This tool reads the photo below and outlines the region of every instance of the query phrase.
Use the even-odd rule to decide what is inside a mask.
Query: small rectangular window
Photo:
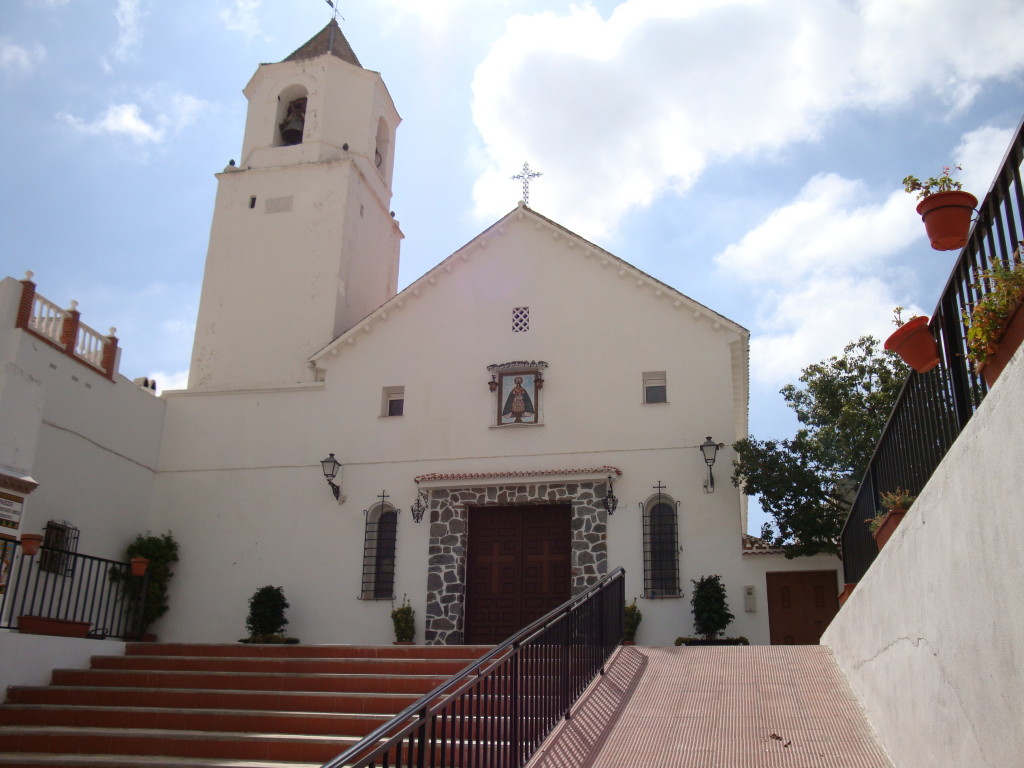
[[[665,371],[657,372],[645,372],[643,375],[644,403],[663,403],[667,402],[667,380]]]
[[[382,394],[381,416],[400,416],[404,414],[404,386],[393,386],[391,387],[384,387]]]

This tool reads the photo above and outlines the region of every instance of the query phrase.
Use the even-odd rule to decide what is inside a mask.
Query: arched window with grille
[[[649,598],[675,598],[680,596],[679,582],[677,502],[670,497],[660,492],[647,500],[643,508],[644,595]]]
[[[367,600],[392,600],[394,596],[394,584],[397,531],[397,512],[394,507],[386,503],[377,503],[368,509],[366,515],[361,597]]]

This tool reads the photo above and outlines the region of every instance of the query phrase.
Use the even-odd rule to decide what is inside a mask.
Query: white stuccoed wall
[[[1019,591],[1024,583],[1024,549],[1021,544],[1024,438],[1024,353],[1020,349],[893,536],[824,635],[821,643],[830,646],[895,765],[905,768],[944,766],[998,767],[1019,766],[1024,760],[1024,611]]]
[[[125,642],[110,639],[100,640],[21,634],[15,631],[0,630],[0,656],[3,660],[0,670],[0,690],[5,696],[8,686],[40,686],[50,684],[52,670],[59,668],[67,669],[88,668],[91,656],[104,656],[121,655],[125,652]]]

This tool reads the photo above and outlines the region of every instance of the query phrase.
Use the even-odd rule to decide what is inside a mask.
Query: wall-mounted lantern
[[[612,515],[617,508],[618,500],[613,491],[613,482],[610,474],[607,479],[607,490],[606,495],[603,500],[604,507],[608,515]]]
[[[714,481],[712,468],[715,463],[718,450],[725,447],[723,443],[717,443],[709,436],[707,436],[705,442],[699,446],[701,452],[707,467],[707,476],[703,485],[705,493],[714,493]]]
[[[330,453],[328,457],[321,460],[324,475],[333,493],[336,500],[340,500],[340,486],[334,483],[335,478],[342,465],[338,462],[333,453]]]
[[[416,499],[410,507],[410,511],[412,515],[414,522],[418,524],[422,521],[427,509],[427,495],[425,491],[421,490],[418,494]]]

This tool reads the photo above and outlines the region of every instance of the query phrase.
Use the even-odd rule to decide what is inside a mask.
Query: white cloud
[[[39,45],[29,48],[13,43],[10,38],[0,38],[0,70],[16,75],[25,75],[31,72],[46,56],[45,48]]]
[[[272,39],[261,30],[258,15],[261,8],[261,0],[234,0],[232,6],[219,11],[219,17],[227,30],[244,34],[250,39],[259,36],[266,40]]]
[[[973,0],[869,0],[856,4],[840,0],[713,0],[682,3],[665,0],[625,0],[606,19],[590,4],[574,6],[562,16],[551,12],[514,16],[476,71],[473,86],[473,116],[483,142],[478,181],[474,189],[475,213],[486,220],[510,209],[508,177],[526,160],[546,177],[531,196],[539,208],[589,238],[608,238],[623,215],[669,190],[686,190],[709,164],[746,155],[769,154],[792,143],[814,140],[830,117],[845,110],[873,110],[903,104],[916,95],[928,93],[955,111],[971,101],[985,79],[1009,76],[1024,69],[1024,49],[1011,31],[1024,28],[1024,5],[1017,0],[991,0],[980,15]],[[938,45],[936,40],[985,40],[985,45]]]
[[[966,191],[970,191],[981,200],[987,192],[988,188],[1000,166],[1014,133],[1013,129],[999,129],[991,127],[983,127],[963,135],[961,141],[952,154],[952,161],[964,167],[960,177]]]
[[[118,40],[113,52],[117,59],[123,61],[129,58],[140,43],[142,38],[142,21],[141,0],[117,0],[117,6],[114,12],[114,16],[119,28]]]
[[[160,105],[154,111],[156,116],[147,120],[142,115],[142,108],[137,103],[113,104],[96,120],[89,122],[68,114],[62,114],[58,117],[82,133],[89,135],[120,135],[128,137],[138,144],[159,143],[168,135],[177,134],[193,122],[206,105],[203,101],[187,94],[176,92],[164,98],[157,98],[151,94],[144,97],[145,102]]]
[[[163,138],[163,130],[158,128],[142,119],[139,106],[135,104],[111,105],[102,116],[89,124],[80,119],[66,114],[61,115],[66,122],[81,132],[92,135],[109,134],[119,134],[128,136],[137,143],[158,142]]]
[[[863,184],[831,174],[812,177],[792,202],[770,214],[765,220],[715,258],[716,265],[734,279],[752,287],[757,297],[756,320],[751,347],[751,371],[756,380],[774,386],[794,379],[806,362],[837,354],[836,339],[847,341],[869,333],[882,340],[890,334],[891,309],[908,301],[892,287],[903,282],[884,279],[898,270],[889,260],[923,235],[912,201],[902,190],[894,190],[882,203],[870,202]]]

